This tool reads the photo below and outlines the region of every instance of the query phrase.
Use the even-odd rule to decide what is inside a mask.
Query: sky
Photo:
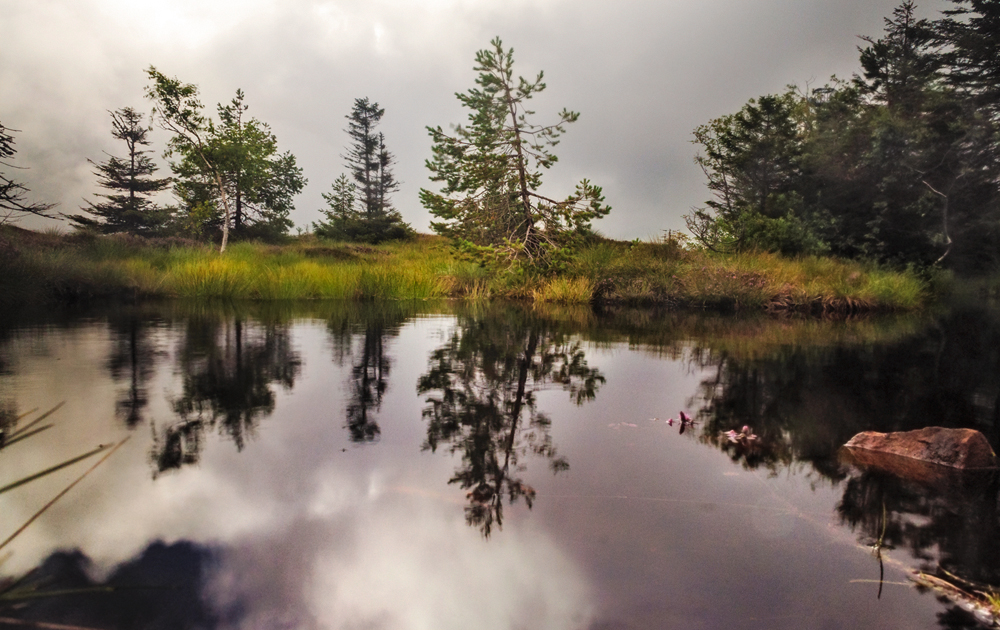
[[[432,145],[425,127],[464,123],[468,114],[454,96],[475,86],[474,55],[496,36],[514,50],[515,72],[529,78],[544,70],[547,90],[531,102],[537,124],[551,123],[563,107],[582,113],[553,151],[560,159],[544,177],[544,193],[558,197],[568,195],[583,177],[602,187],[612,212],[593,226],[609,238],[646,240],[684,227],[683,216],[708,198],[703,175],[693,161],[692,129],[716,117],[737,111],[748,99],[784,90],[788,84],[816,88],[834,75],[848,79],[857,69],[858,36],[879,36],[896,0],[525,0],[0,0],[0,123],[16,131],[14,165],[25,170],[5,171],[32,190],[29,201],[58,204],[56,211],[72,215],[99,191],[90,162],[125,153],[124,144],[112,138],[109,111],[128,106],[148,114],[152,104],[143,97],[148,66],[199,87],[209,113],[243,89],[250,115],[271,126],[281,151],[292,151],[308,180],[290,216],[299,229],[321,219],[322,195],[342,172],[348,139],[345,119],[356,98],[368,97],[386,110],[381,125],[401,186],[391,200],[407,222],[420,231],[429,231],[430,214],[419,204],[419,188],[437,189],[425,166]],[[169,136],[157,129],[151,136],[160,176],[170,174],[162,153]],[[918,15],[935,19],[947,1],[933,0],[919,6]],[[65,224],[28,218],[18,224],[35,230]]]

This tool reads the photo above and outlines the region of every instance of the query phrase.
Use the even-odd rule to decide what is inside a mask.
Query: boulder
[[[870,451],[908,458],[963,470],[986,469],[997,469],[997,458],[985,436],[978,431],[970,429],[953,429],[938,427],[929,427],[922,429],[905,432],[882,433],[874,432],[861,432],[844,445],[853,451]],[[861,453],[855,453],[857,459],[870,461],[872,458]]]

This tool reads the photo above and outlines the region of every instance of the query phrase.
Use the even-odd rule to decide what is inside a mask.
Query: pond
[[[913,570],[1000,585],[1000,528],[996,479],[952,486],[918,484],[850,465],[837,451],[855,432],[941,426],[976,428],[1000,447],[1000,315],[978,303],[918,316],[829,321],[632,310],[546,309],[509,305],[311,303],[210,305],[172,302],[26,315],[0,324],[0,410],[9,436],[61,401],[66,403],[34,428],[52,426],[0,451],[0,486],[107,444],[124,443],[2,549],[0,574],[29,577],[0,598],[0,620],[95,628],[401,628],[406,629],[625,628],[963,628],[977,625],[976,615],[937,590],[914,586]],[[0,537],[6,538],[97,462],[96,455],[0,495]],[[758,440],[733,443],[724,433],[748,425]],[[29,599],[29,587],[60,595]],[[678,422],[682,409],[694,423]]]

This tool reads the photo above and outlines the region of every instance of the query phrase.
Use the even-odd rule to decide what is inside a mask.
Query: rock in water
[[[854,436],[845,446],[850,449],[859,449],[895,455],[965,470],[997,468],[997,458],[985,436],[978,431],[970,429],[953,429],[938,427],[929,427],[922,429],[905,432],[882,433],[874,432],[863,432]]]

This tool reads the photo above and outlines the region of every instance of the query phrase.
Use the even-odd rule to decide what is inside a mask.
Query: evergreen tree
[[[346,130],[352,142],[344,158],[351,172],[353,183],[343,174],[333,185],[333,193],[323,195],[329,206],[329,210],[322,210],[328,221],[314,224],[316,233],[326,238],[374,243],[407,238],[414,233],[392,206],[388,197],[399,188],[391,169],[395,159],[385,146],[384,134],[374,132],[384,113],[384,109],[364,98],[358,98],[348,116],[349,124]]]
[[[457,125],[451,137],[439,127],[427,127],[433,140],[432,159],[426,162],[433,181],[444,183],[440,194],[422,189],[420,193],[422,204],[441,221],[431,224],[434,230],[498,258],[509,260],[520,258],[541,266],[548,266],[564,253],[575,237],[589,232],[591,221],[609,213],[600,189],[585,179],[577,187],[575,192],[560,202],[541,195],[541,169],[549,169],[558,159],[549,149],[556,145],[567,124],[577,120],[580,114],[563,109],[556,124],[542,126],[529,122],[528,100],[545,89],[541,72],[533,82],[513,75],[513,49],[504,50],[500,38],[491,41],[492,49],[479,50],[476,55],[477,87],[456,96],[469,111],[469,126]]]
[[[361,220],[361,214],[356,208],[357,192],[357,185],[342,173],[332,185],[331,193],[322,193],[322,197],[328,203],[328,208],[320,211],[326,216],[327,220],[313,224],[314,230],[318,235],[336,240],[347,240],[348,237],[344,229],[348,223],[355,222]]]
[[[820,249],[820,245],[811,238],[799,218],[801,198],[794,190],[800,176],[798,165],[801,148],[796,112],[800,100],[793,91],[780,95],[769,95],[750,100],[739,112],[713,120],[694,129],[695,140],[704,150],[695,159],[705,174],[714,198],[706,202],[707,209],[697,209],[685,218],[689,229],[701,244],[716,251],[741,251],[749,249],[779,250],[788,253]]]
[[[17,219],[20,214],[32,214],[49,218],[54,218],[49,213],[55,204],[29,203],[25,196],[29,189],[4,173],[0,171],[0,225]],[[15,156],[14,139],[10,132],[14,130],[5,127],[0,122],[0,167],[18,168],[6,162]]]
[[[357,185],[361,204],[367,218],[372,219],[388,214],[393,210],[387,197],[399,188],[389,168],[394,161],[393,156],[386,150],[383,133],[376,133],[375,129],[381,120],[385,110],[365,97],[356,99],[352,111],[347,117],[349,123],[346,131],[353,141],[345,158]]]
[[[147,196],[165,189],[171,182],[170,178],[155,179],[151,176],[159,169],[148,155],[150,151],[140,148],[151,144],[147,138],[148,129],[141,125],[143,116],[129,106],[110,113],[112,120],[112,136],[126,143],[128,156],[124,159],[109,155],[109,159],[100,164],[87,160],[96,167],[99,185],[113,193],[97,195],[105,200],[99,204],[89,203],[83,210],[92,215],[96,215],[98,219],[77,215],[70,217],[73,222],[82,227],[93,228],[105,233],[124,232],[135,234],[152,234],[159,230],[168,218],[166,211],[150,201]]]
[[[978,106],[986,108],[995,120],[1000,117],[1000,4],[994,0],[950,0],[956,7],[944,12],[946,17],[934,24],[943,49],[942,61],[948,66],[948,80],[957,87],[973,95]]]

